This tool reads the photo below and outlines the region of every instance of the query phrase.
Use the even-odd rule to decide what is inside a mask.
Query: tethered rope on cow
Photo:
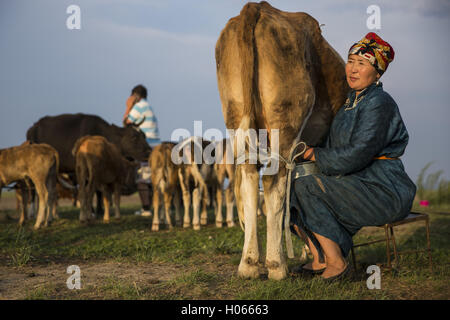
[[[285,207],[285,217],[284,222],[285,232],[285,236],[287,255],[290,259],[294,258],[294,254],[292,241],[290,229],[290,196],[291,186],[292,172],[295,168],[295,160],[302,155],[303,155],[307,148],[306,143],[302,141],[298,142],[294,142],[294,143],[290,150],[288,159],[287,160],[280,155],[278,155],[281,160],[285,162],[285,166],[287,170],[287,178],[285,200],[286,198]],[[298,146],[303,145],[304,147],[302,151],[295,154],[294,153]]]
[[[286,192],[284,196],[283,203],[285,203],[285,217],[284,221],[286,246],[287,254],[290,259],[294,258],[294,254],[291,235],[290,228],[290,192],[291,188],[292,172],[295,168],[295,160],[302,155],[303,155],[307,148],[306,142],[301,141],[297,143],[298,139],[296,139],[293,144],[290,150],[288,159],[286,159],[278,153],[270,151],[270,156],[267,158],[274,158],[278,160],[282,160],[285,164],[287,171],[287,175]],[[295,154],[294,153],[298,146],[304,145],[303,150]]]

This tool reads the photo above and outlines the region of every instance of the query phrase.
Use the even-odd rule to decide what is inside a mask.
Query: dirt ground
[[[119,284],[123,283],[132,284],[137,288],[147,287],[168,282],[177,278],[184,274],[188,274],[199,269],[180,265],[164,263],[143,263],[135,264],[124,262],[107,261],[103,262],[95,261],[90,262],[80,261],[81,262],[57,263],[53,262],[48,265],[29,265],[22,267],[12,267],[0,262],[0,300],[7,299],[19,300],[30,298],[30,293],[43,288],[50,289],[55,292],[60,292],[55,298],[71,297],[66,283],[71,274],[67,274],[67,269],[71,263],[80,267],[81,290],[74,290],[78,297],[84,299],[101,299],[101,289],[112,283]],[[231,266],[224,261],[220,262],[221,257],[217,257],[214,261],[202,266],[202,271],[210,273],[215,272],[229,278],[236,271],[235,266]]]

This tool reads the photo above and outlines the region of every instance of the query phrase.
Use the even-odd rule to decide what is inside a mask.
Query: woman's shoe
[[[324,282],[331,283],[333,282],[342,280],[348,277],[349,276],[349,272],[351,268],[350,269],[350,264],[347,264],[346,268],[340,273],[334,276],[327,278],[323,278],[322,276],[322,279]]]
[[[297,274],[310,274],[315,275],[322,274],[325,270],[327,268],[317,269],[307,269],[303,267],[307,264],[301,264],[301,265],[297,267],[292,270],[292,273]]]

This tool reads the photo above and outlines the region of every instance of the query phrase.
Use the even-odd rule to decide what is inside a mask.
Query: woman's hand
[[[303,154],[303,159],[308,160],[315,161],[314,148],[313,148],[306,146],[306,150]]]

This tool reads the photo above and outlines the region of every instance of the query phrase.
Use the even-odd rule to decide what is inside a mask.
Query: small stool
[[[428,251],[430,269],[432,272],[432,262],[430,240],[429,223],[429,219],[428,215],[424,213],[411,212],[405,219],[395,222],[386,224],[378,227],[384,228],[385,232],[385,239],[381,239],[368,242],[360,244],[354,245],[351,249],[352,258],[354,270],[356,271],[356,263],[354,251],[354,248],[365,246],[376,243],[381,242],[386,242],[387,268],[388,270],[392,270],[391,260],[391,256],[390,243],[392,241],[393,246],[395,262],[395,266],[397,267],[399,262],[398,258],[400,254],[407,254]],[[396,226],[418,221],[422,221],[421,220],[425,221],[427,242],[427,249],[415,250],[411,250],[399,252],[397,248],[393,227]]]

